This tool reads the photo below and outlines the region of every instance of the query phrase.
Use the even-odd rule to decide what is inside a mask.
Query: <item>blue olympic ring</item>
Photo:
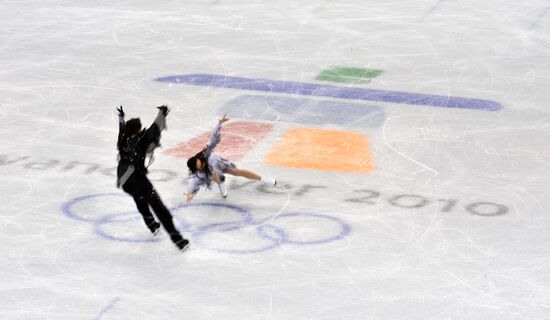
[[[302,213],[298,212],[277,214],[259,221],[254,221],[253,215],[244,208],[228,204],[203,202],[205,203],[182,204],[169,209],[173,214],[176,225],[181,232],[190,235],[194,244],[213,251],[237,254],[248,254],[262,252],[274,249],[284,244],[293,245],[315,245],[328,243],[342,239],[351,233],[351,226],[338,218],[328,215],[313,213]],[[107,230],[107,226],[119,223],[125,223],[136,220],[143,220],[138,211],[111,213],[96,217],[79,214],[75,211],[75,206],[87,201],[109,197],[128,197],[122,193],[99,193],[79,196],[69,200],[63,204],[62,211],[68,217],[75,220],[93,223],[95,233],[103,238],[116,241],[138,243],[155,242],[162,241],[161,237],[142,239],[136,239],[115,235]],[[308,226],[315,225],[322,221],[331,223],[336,225],[338,230],[326,238],[309,240],[292,240],[288,231],[277,225],[278,222],[292,218],[313,219],[313,223],[308,223]],[[196,226],[190,223],[185,215],[175,214],[181,211],[198,207],[218,207],[237,215],[237,221],[225,221]],[[252,232],[260,237],[261,241],[251,244],[257,246],[250,248],[235,248],[234,242],[228,240],[207,242],[204,238],[215,236],[226,235],[236,232]],[[223,245],[230,245],[224,248]]]

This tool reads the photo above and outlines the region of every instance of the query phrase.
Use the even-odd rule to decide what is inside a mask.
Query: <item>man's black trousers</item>
[[[147,177],[143,174],[133,173],[123,186],[123,190],[132,196],[136,204],[138,210],[142,215],[146,225],[147,225],[152,232],[156,223],[156,222],[149,208],[150,206],[162,225],[169,235],[174,243],[178,242],[182,237],[177,229],[175,228],[172,215],[163,203],[160,197]]]

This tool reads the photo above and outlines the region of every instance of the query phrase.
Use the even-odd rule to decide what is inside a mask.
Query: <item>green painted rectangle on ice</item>
[[[323,71],[315,78],[318,80],[336,82],[341,83],[362,84],[366,84],[370,82],[372,78],[379,76],[383,72],[382,70],[362,68],[344,67],[334,67]]]

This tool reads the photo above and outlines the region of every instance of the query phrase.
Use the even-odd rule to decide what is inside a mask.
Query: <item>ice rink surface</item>
[[[550,110],[550,4],[543,0],[385,1],[110,1],[0,1],[0,178],[0,279],[0,319],[159,319],[312,319],[550,319]],[[153,239],[136,212],[131,198],[115,187],[117,119],[115,107],[123,105],[128,117],[139,117],[149,126],[162,103],[173,108],[149,175],[192,247],[180,254],[163,232]],[[186,152],[196,152],[223,112],[232,118],[222,136],[222,151],[239,166],[279,180],[280,189],[273,189],[228,176],[229,196],[225,201],[214,191],[201,191],[190,206],[185,203]]]

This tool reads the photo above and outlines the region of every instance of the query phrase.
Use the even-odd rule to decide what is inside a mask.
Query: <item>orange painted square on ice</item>
[[[353,132],[307,128],[298,128],[287,132],[282,138],[270,151],[266,157],[266,162],[271,165],[298,168],[314,169],[328,171],[368,173],[374,169],[374,165],[371,156],[367,140],[363,135]]]

